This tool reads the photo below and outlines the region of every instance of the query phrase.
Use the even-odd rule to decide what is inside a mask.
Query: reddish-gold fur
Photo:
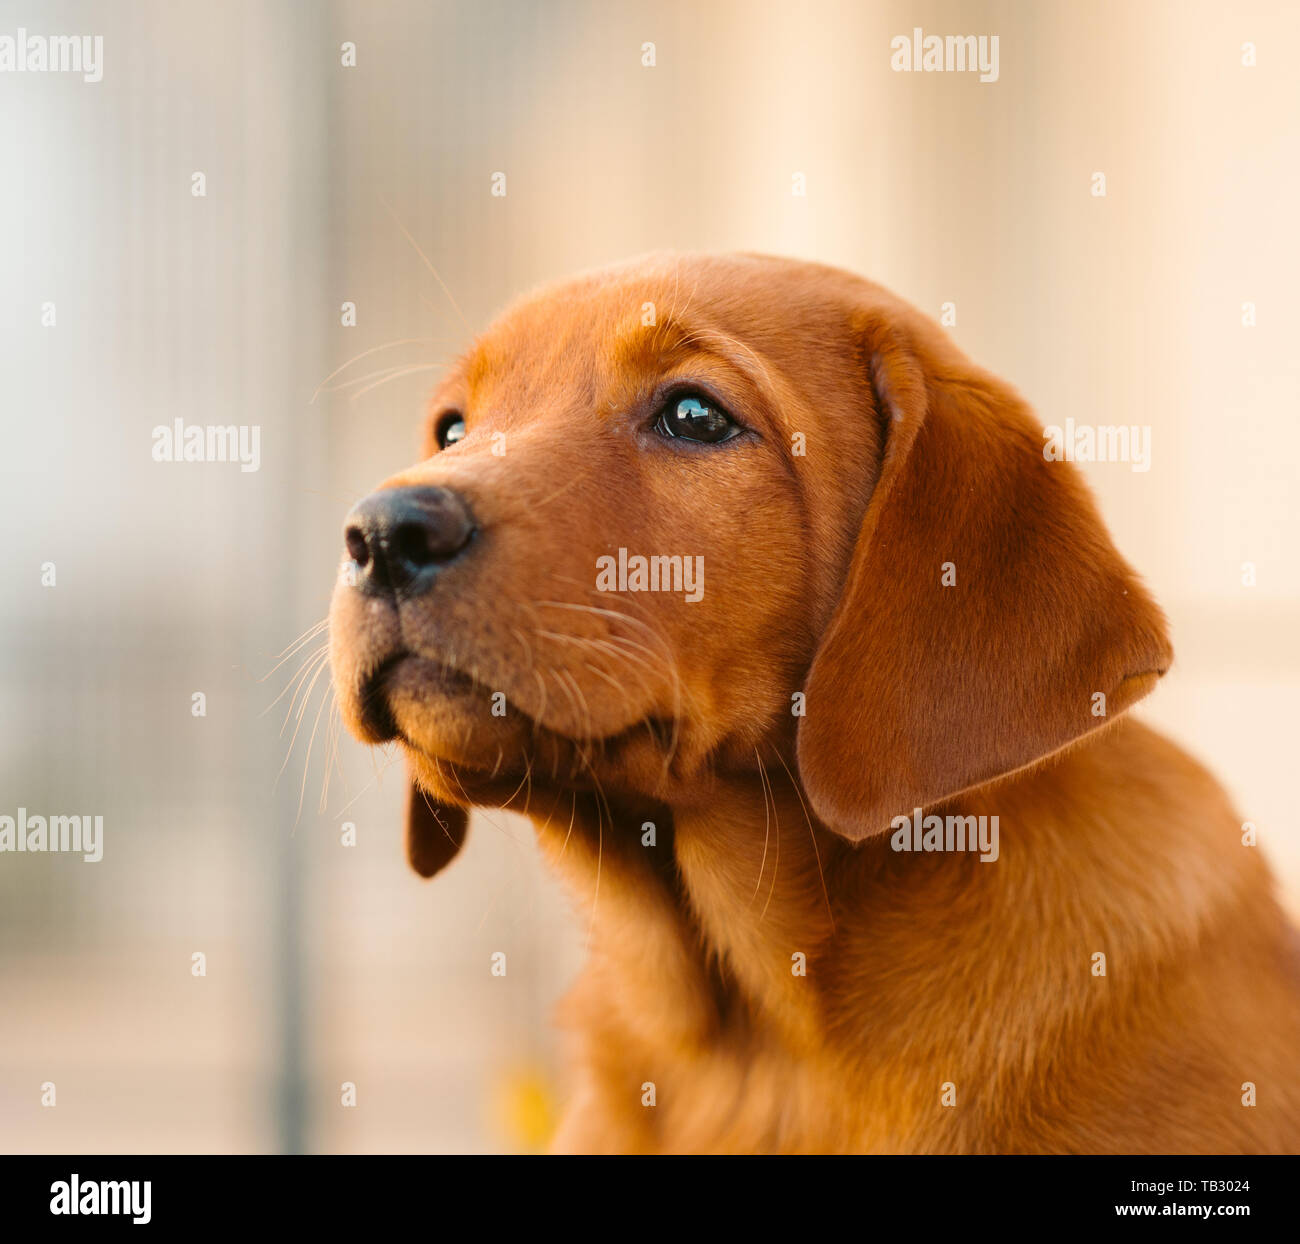
[[[481,527],[475,548],[444,570],[429,597],[394,605],[339,586],[331,615],[333,671],[349,726],[374,740],[360,697],[370,673],[403,651],[381,688],[417,783],[408,824],[412,863],[427,876],[455,857],[471,804],[525,809],[591,929],[590,965],[564,1005],[578,1082],[555,1143],[559,1150],[642,1152],[1294,1152],[1300,1145],[1300,973],[1294,936],[1271,896],[1269,876],[1214,779],[1173,745],[1121,714],[1154,686],[1171,661],[1163,617],[1114,548],[1074,467],[1044,460],[1040,427],[1012,390],[970,363],[935,325],[879,287],[832,268],[750,256],[655,256],[542,291],[506,313],[441,384],[429,412],[464,411],[468,436],[386,482],[447,485],[465,496]],[[707,386],[752,432],[726,445],[683,450],[648,430],[668,377]],[[598,594],[596,560],[621,548],[646,555],[703,555],[705,596]],[[1000,858],[894,852],[889,821],[913,811],[1000,818]],[[487,709],[494,690],[510,704],[503,718]]]

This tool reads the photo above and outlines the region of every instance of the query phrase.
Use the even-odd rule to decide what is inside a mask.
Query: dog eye
[[[457,412],[449,412],[440,419],[435,430],[435,436],[439,449],[445,449],[463,438],[466,433],[464,417]]]
[[[740,428],[723,409],[704,396],[688,393],[672,398],[660,413],[655,425],[656,431],[665,436],[713,444],[729,440],[740,432]]]

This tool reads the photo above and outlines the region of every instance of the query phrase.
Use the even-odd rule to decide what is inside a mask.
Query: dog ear
[[[413,777],[408,777],[406,823],[406,847],[409,864],[423,878],[432,877],[450,863],[462,846],[467,832],[468,813],[465,809],[436,800],[419,786]]]
[[[1072,463],[1046,460],[1042,428],[1014,393],[955,354],[941,363],[924,362],[901,332],[876,315],[863,325],[872,394],[884,441],[882,469],[864,515],[840,598],[809,670],[797,743],[799,772],[814,809],[827,825],[854,840],[886,830],[892,819],[1034,763],[1119,715],[1150,690],[1172,661],[1163,615],[1113,546],[1083,481]]]

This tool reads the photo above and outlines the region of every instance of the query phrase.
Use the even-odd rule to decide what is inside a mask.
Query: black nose
[[[430,588],[439,569],[458,556],[474,535],[475,525],[466,504],[456,493],[441,487],[421,486],[381,490],[362,500],[345,520],[345,543],[352,562],[355,585],[366,591],[416,595]]]

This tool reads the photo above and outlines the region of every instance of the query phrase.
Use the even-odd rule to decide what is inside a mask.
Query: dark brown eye
[[[711,444],[721,443],[737,435],[741,430],[726,411],[702,395],[689,393],[673,397],[666,405],[656,421],[655,428],[661,435]]]
[[[441,417],[436,427],[435,436],[439,449],[445,449],[462,439],[466,433],[465,421],[462,415],[454,411],[448,413]]]

